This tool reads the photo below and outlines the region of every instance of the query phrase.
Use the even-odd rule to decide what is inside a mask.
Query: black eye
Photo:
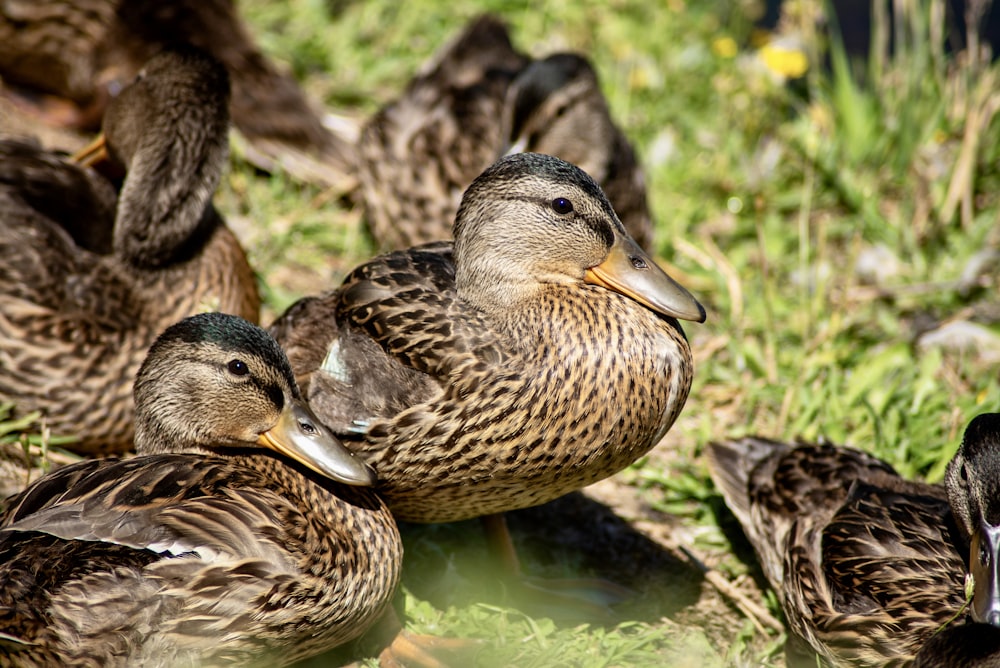
[[[563,215],[573,212],[573,204],[566,198],[559,197],[552,200],[551,205],[552,209],[558,214]]]
[[[237,376],[243,376],[249,373],[249,369],[244,361],[237,359],[229,361],[227,367],[230,373]]]

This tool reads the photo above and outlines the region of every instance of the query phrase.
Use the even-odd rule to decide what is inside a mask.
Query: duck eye
[[[968,483],[968,474],[967,467],[963,464],[960,468],[960,478],[964,483]]]
[[[230,373],[237,376],[243,376],[249,373],[248,366],[242,360],[234,359],[229,362],[227,366]]]
[[[573,212],[573,204],[566,198],[559,197],[552,200],[551,205],[552,209],[558,214],[563,215]]]

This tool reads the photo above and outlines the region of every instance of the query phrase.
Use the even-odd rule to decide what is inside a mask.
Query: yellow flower
[[[772,71],[786,78],[794,79],[803,76],[809,68],[808,58],[801,46],[779,39],[777,39],[765,45],[760,50],[760,56],[765,65]]]
[[[727,36],[717,38],[713,41],[711,46],[712,50],[717,56],[728,59],[737,56],[738,48],[735,40]]]

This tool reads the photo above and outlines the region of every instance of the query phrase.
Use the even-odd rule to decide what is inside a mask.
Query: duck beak
[[[287,403],[276,425],[258,436],[258,444],[290,457],[318,473],[338,482],[356,486],[372,486],[376,480],[373,471],[363,462],[352,454],[319,420],[303,402],[296,400]]]
[[[598,285],[620,293],[664,315],[700,323],[705,321],[706,313],[701,304],[687,291],[658,266],[647,253],[640,248],[636,242],[629,237],[616,233],[614,243],[607,257],[599,264],[587,269],[584,279],[586,283]]]
[[[1000,626],[1000,577],[998,577],[998,556],[1000,556],[1000,526],[993,526],[982,521],[979,528],[971,537],[969,571],[973,578],[974,586],[971,610],[973,619],[978,622]]]
[[[80,165],[86,167],[90,167],[110,160],[106,143],[105,135],[101,133],[89,144],[72,155],[71,160]]]

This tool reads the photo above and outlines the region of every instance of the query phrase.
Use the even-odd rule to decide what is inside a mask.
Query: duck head
[[[83,165],[109,164],[125,173],[118,202],[113,245],[118,254],[140,267],[157,267],[171,262],[184,253],[188,242],[201,224],[228,157],[230,80],[225,67],[207,53],[190,46],[178,45],[154,55],[135,78],[109,105],[103,121],[102,134],[91,144],[73,157]]]
[[[166,329],[153,344],[138,373],[134,388],[136,407],[136,449],[141,455],[171,452],[225,455],[234,449],[263,448],[276,451],[333,480],[350,485],[371,486],[375,481],[373,471],[352,455],[318,419],[301,398],[287,358],[274,339],[262,329],[238,317],[216,313],[205,313],[188,318]]]
[[[973,419],[966,429],[961,446],[947,468],[945,481],[951,507],[960,527],[969,539],[969,555],[968,572],[973,577],[974,586],[971,611],[974,621],[1000,626],[1000,413],[981,414]]]
[[[631,239],[597,183],[582,170],[556,157],[526,153],[506,156],[485,171],[467,188],[455,221],[456,286],[464,298],[485,310],[503,309],[544,284],[577,285],[587,283],[617,292],[663,315],[703,323],[706,313],[697,300],[654,262],[652,258]]]

